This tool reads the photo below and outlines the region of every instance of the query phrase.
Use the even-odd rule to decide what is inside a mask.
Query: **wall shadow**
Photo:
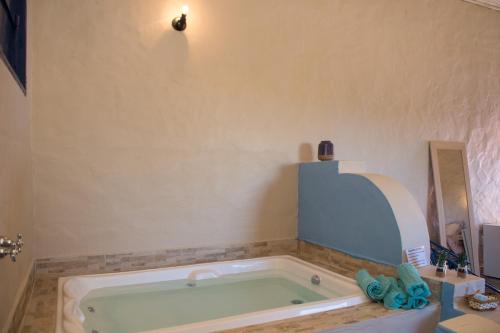
[[[282,165],[274,178],[265,190],[261,198],[255,225],[256,230],[254,236],[257,239],[269,240],[274,239],[297,238],[298,216],[298,172],[300,163],[307,163],[315,161],[315,151],[312,144],[304,142],[299,145],[297,155],[299,163]]]
[[[255,225],[256,229],[254,235],[255,239],[264,240],[291,239],[296,239],[298,204],[298,164],[282,165],[275,178],[269,185],[264,192],[261,198]]]
[[[185,33],[179,32],[169,28],[156,43],[150,52],[149,57],[153,64],[155,64],[155,70],[156,70],[172,78],[172,80],[176,81],[184,76],[186,66],[189,60],[189,42]]]
[[[299,145],[298,154],[298,158],[299,162],[313,162],[315,157],[314,153],[314,149],[311,143],[302,143]]]

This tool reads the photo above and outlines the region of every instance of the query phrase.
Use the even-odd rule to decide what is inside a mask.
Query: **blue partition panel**
[[[299,170],[299,220],[298,235],[299,239],[341,251],[356,257],[368,259],[382,263],[396,265],[402,263],[402,249],[401,238],[396,220],[391,207],[384,195],[374,184],[364,177],[356,174],[338,174],[338,161],[324,162],[301,164]]]

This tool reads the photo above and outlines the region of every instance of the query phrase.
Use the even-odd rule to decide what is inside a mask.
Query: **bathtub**
[[[67,277],[59,279],[56,333],[186,333],[218,331],[333,310],[356,305],[369,301],[353,280],[291,256],[275,256],[253,259],[209,263],[130,272]]]

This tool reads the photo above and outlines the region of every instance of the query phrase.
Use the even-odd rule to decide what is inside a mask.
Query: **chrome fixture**
[[[186,18],[189,11],[189,7],[186,5],[185,4],[182,8],[180,17],[175,17],[172,22],[172,26],[175,30],[179,31],[183,31],[185,30],[187,26],[187,22]]]
[[[314,285],[319,285],[321,281],[320,277],[317,275],[313,275],[311,278],[311,283]]]
[[[18,234],[17,236],[17,240],[13,241],[4,236],[0,236],[0,259],[5,258],[3,257],[9,256],[13,262],[15,262],[17,257],[22,251],[22,249],[24,245],[22,234]]]

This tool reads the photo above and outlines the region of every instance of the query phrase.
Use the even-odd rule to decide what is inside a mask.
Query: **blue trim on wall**
[[[440,322],[460,316],[465,314],[465,313],[454,308],[454,291],[455,287],[452,283],[443,282],[441,286],[441,290],[440,301],[441,305]],[[438,323],[435,332],[438,333],[457,333],[452,330],[450,330]]]
[[[299,168],[299,215],[298,238],[303,240],[347,253],[353,256],[392,265],[402,264],[402,244],[398,226],[392,208],[382,192],[371,182],[364,177],[353,174],[338,174],[338,161],[325,162],[301,164]]]
[[[7,66],[24,91],[26,90],[26,21],[27,17],[26,10],[26,0],[12,0],[6,2],[11,14],[15,21],[15,26],[9,18],[9,15],[4,7],[0,7],[0,54]]]
[[[450,319],[460,316],[465,313],[454,308],[454,295],[455,287],[452,283],[443,282],[441,286],[441,293],[440,298],[441,308],[440,321],[444,321]]]

